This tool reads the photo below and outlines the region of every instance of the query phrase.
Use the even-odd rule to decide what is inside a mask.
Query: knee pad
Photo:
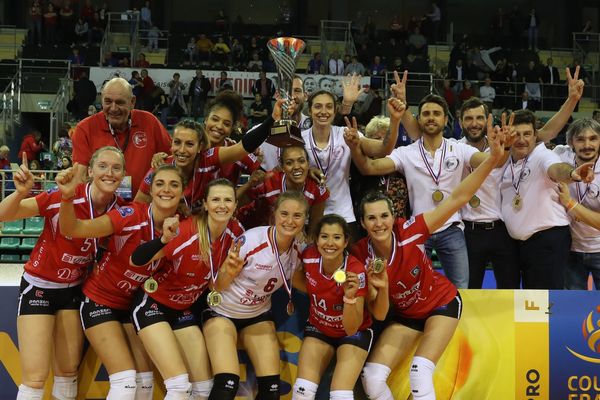
[[[435,392],[433,384],[433,373],[436,365],[431,361],[423,357],[415,356],[412,361],[409,375],[411,391],[414,399],[425,400],[435,400]]]
[[[189,381],[188,374],[181,374],[165,380],[164,382],[167,393],[164,400],[188,400],[191,393],[191,384]]]
[[[142,372],[136,374],[136,389],[135,400],[152,400],[153,396],[153,372],[152,371],[148,372]]]
[[[318,384],[301,378],[297,378],[293,386],[292,395],[292,400],[314,400],[315,398],[318,387]]]
[[[77,376],[67,377],[58,376],[54,376],[54,381],[52,391],[52,396],[58,400],[75,400],[77,396],[77,386],[78,382],[77,380]]]
[[[351,390],[336,390],[334,391],[330,391],[330,400],[353,400],[354,398],[353,391]]]
[[[39,389],[33,388],[23,384],[21,384],[18,391],[17,395],[16,400],[42,400],[44,392],[44,389]]]
[[[127,370],[109,375],[110,387],[106,400],[135,400],[136,386],[136,370]]]
[[[195,382],[192,382],[192,393],[191,400],[207,400],[210,394],[211,390],[213,386],[213,380],[212,379],[208,380]]]
[[[391,369],[385,365],[376,363],[367,362],[363,368],[361,376],[363,387],[369,399],[376,400],[393,400],[393,396],[387,384],[388,377],[391,372]]]
[[[280,396],[280,374],[276,375],[260,377],[257,378],[258,393],[254,400],[279,400]]]
[[[234,400],[238,389],[240,377],[237,375],[229,373],[219,373],[214,376],[214,381],[213,386],[210,393],[209,400]]]

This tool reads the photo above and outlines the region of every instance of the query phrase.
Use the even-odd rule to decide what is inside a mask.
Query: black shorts
[[[172,329],[175,330],[198,325],[193,313],[190,308],[183,310],[176,310],[166,306],[158,302],[149,296],[145,291],[140,289],[135,294],[132,307],[132,320],[136,333],[148,326],[161,322],[168,322]]]
[[[22,277],[20,285],[20,291],[17,315],[55,315],[58,310],[77,310],[81,302],[82,295],[81,290],[81,285],[64,288],[52,289],[47,289],[38,287],[28,282]]]
[[[124,310],[112,308],[111,307],[96,303],[86,296],[80,304],[80,315],[83,328],[85,330],[106,322],[115,321],[122,323],[131,323],[130,314],[128,310]]]
[[[246,319],[240,319],[230,318],[216,312],[210,308],[206,308],[202,313],[202,324],[205,324],[208,320],[212,318],[219,317],[225,318],[229,320],[233,323],[236,328],[238,332],[244,329],[249,326],[262,322],[267,321],[274,321],[272,315],[271,311],[268,311],[255,317]]]
[[[328,336],[317,328],[308,322],[307,323],[304,332],[304,337],[312,337],[320,340],[330,345],[336,349],[342,345],[349,344],[360,348],[369,352],[373,342],[373,331],[369,328],[358,332],[353,335],[336,338]]]
[[[405,317],[392,311],[386,320],[386,326],[387,326],[393,323],[398,323],[415,330],[423,332],[425,327],[425,323],[429,317],[438,315],[445,316],[457,319],[460,319],[462,312],[462,300],[459,292],[457,294],[450,302],[445,305],[433,310],[427,317],[418,319]]]

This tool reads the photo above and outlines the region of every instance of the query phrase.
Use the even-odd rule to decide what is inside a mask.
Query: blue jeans
[[[569,255],[569,259],[565,273],[565,289],[582,290],[587,290],[587,283],[589,275],[591,272],[596,290],[600,290],[600,253],[584,253],[571,251]]]
[[[426,244],[427,255],[431,257],[432,248],[435,250],[444,270],[445,274],[452,283],[458,288],[468,288],[469,278],[469,272],[468,255],[466,243],[463,231],[456,224],[451,226],[440,232],[431,235]]]

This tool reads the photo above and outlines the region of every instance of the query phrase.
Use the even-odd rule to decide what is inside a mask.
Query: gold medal
[[[517,211],[518,211],[522,208],[523,204],[523,201],[519,194],[516,194],[513,199],[512,202],[512,207]]]
[[[372,262],[373,272],[379,274],[377,273],[381,273],[384,269],[384,263],[382,259],[380,258],[374,258]]]
[[[444,197],[444,195],[442,191],[438,189],[439,190],[435,190],[432,194],[432,198],[434,202],[438,203],[442,201]]]
[[[212,290],[208,293],[207,298],[207,304],[210,306],[217,306],[221,304],[222,300],[222,296],[218,291]]]
[[[144,289],[146,293],[153,293],[157,291],[158,287],[158,283],[151,275],[144,283]]]
[[[344,283],[346,280],[346,275],[345,271],[339,269],[334,272],[333,277],[334,281],[340,284]]]
[[[472,195],[474,196],[470,199],[469,204],[472,208],[476,208],[479,207],[480,203],[480,199],[475,195]]]
[[[295,312],[295,308],[293,303],[290,298],[290,300],[287,305],[286,309],[288,316],[292,316],[294,313]]]

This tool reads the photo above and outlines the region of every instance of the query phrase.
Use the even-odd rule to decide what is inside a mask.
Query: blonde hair
[[[374,116],[365,127],[365,137],[372,138],[377,131],[383,130],[388,131],[390,127],[390,118],[382,115]]]
[[[198,214],[194,215],[194,219],[196,223],[198,233],[199,253],[201,257],[208,257],[211,244],[208,235],[208,214],[203,207]],[[220,178],[210,182],[207,186],[204,193],[203,200],[206,200],[211,188],[217,186],[226,186],[232,188],[234,193],[234,199],[235,197],[235,186],[228,179]],[[221,266],[217,266],[218,269]]]
[[[7,153],[11,151],[10,150],[8,146],[4,145],[3,145],[1,146],[0,147],[0,153],[5,152]]]

